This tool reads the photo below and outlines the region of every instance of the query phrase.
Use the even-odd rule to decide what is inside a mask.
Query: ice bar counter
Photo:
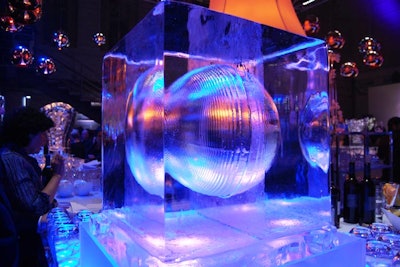
[[[328,177],[330,147],[329,124],[329,107],[327,91],[327,49],[323,41],[294,34],[278,29],[190,4],[163,0],[113,48],[103,58],[103,108],[102,125],[105,136],[103,142],[103,211],[92,216],[91,221],[81,224],[81,266],[326,266],[365,266],[365,241],[336,231],[331,224],[331,210]]]

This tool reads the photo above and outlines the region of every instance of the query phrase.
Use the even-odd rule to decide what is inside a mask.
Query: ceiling
[[[39,107],[51,102],[62,101],[70,104],[79,112],[101,123],[101,72],[103,56],[159,2],[155,0],[87,0],[83,1],[75,0],[55,0],[49,1],[43,0],[43,13],[41,19],[33,24],[26,26],[19,32],[11,33],[0,30],[0,93],[6,97],[7,107],[20,105],[22,96],[31,95],[31,105]],[[340,31],[347,42],[340,52],[342,61],[353,61],[358,64],[360,72],[358,82],[364,86],[391,82],[394,76],[400,69],[400,54],[398,50],[400,42],[400,0],[320,0],[304,7],[301,0],[291,0],[301,22],[310,14],[319,16],[321,29],[315,37],[323,39],[327,32],[335,29]],[[22,68],[11,65],[10,58],[13,49],[18,45],[23,45],[31,51],[36,59],[43,57],[51,57],[56,65],[57,71],[50,75],[39,75],[34,66]],[[362,66],[362,57],[357,48],[359,40],[368,35],[376,39],[382,44],[382,50],[385,60],[383,66],[377,70],[372,70]],[[70,46],[59,51],[52,40],[52,34],[58,30],[62,30],[67,34],[70,40]],[[97,32],[103,32],[107,39],[107,43],[100,47],[95,44],[91,37]],[[209,0],[200,1],[184,1],[208,7]],[[4,7],[5,0],[0,0],[0,7]]]

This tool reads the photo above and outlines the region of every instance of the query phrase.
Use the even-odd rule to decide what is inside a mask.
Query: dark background
[[[30,105],[40,107],[51,102],[62,101],[70,104],[79,112],[101,124],[101,72],[103,56],[160,1],[152,0],[43,0],[43,13],[41,19],[33,24],[26,26],[19,32],[11,33],[0,30],[0,93],[6,97],[6,109],[21,105],[23,96],[31,95]],[[400,0],[318,0],[308,6],[304,7],[301,0],[292,0],[301,24],[308,15],[318,16],[320,23],[320,30],[314,37],[323,39],[330,30],[339,30],[345,40],[345,45],[339,52],[341,56],[341,63],[352,61],[357,63],[359,70],[359,76],[355,78],[345,78],[338,75],[337,80],[338,99],[346,118],[363,117],[368,111],[368,87],[400,82],[400,15]],[[49,76],[39,75],[34,66],[23,68],[12,65],[10,60],[12,52],[17,45],[23,45],[33,52],[35,59],[45,56],[52,58],[56,65],[57,71]],[[384,60],[383,66],[377,69],[371,69],[363,65],[362,56],[358,51],[358,43],[365,36],[373,37],[381,43]],[[52,34],[58,30],[63,30],[70,38],[70,47],[59,51],[52,40]],[[105,46],[98,47],[91,38],[97,32],[101,32],[108,38]],[[209,0],[202,1],[184,1],[208,7]],[[3,8],[6,1],[0,0]]]

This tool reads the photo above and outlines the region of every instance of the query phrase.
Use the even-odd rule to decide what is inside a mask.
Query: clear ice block
[[[327,50],[323,41],[297,35],[194,5],[171,1],[162,1],[103,58],[103,130],[105,137],[103,144],[103,188],[104,210],[82,229],[82,266],[89,266],[91,250],[98,248],[112,266],[279,266],[303,260],[336,248],[341,241],[330,227],[330,199],[326,169],[329,158],[328,106],[326,101],[327,91]],[[362,259],[353,253],[356,262]],[[352,244],[353,239],[342,243]]]

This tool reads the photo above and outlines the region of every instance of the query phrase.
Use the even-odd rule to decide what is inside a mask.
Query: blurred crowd
[[[101,130],[94,130],[96,131],[91,130],[78,128],[74,128],[70,133],[68,142],[69,148],[69,152],[72,156],[80,158],[85,160],[85,162],[96,160],[101,161],[102,132]]]

